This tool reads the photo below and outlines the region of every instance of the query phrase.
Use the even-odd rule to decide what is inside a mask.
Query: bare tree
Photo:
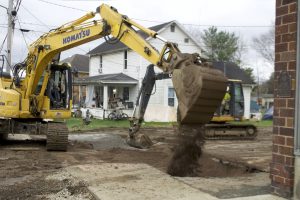
[[[275,60],[275,27],[273,26],[269,31],[257,37],[253,38],[253,48],[268,62],[273,65]]]

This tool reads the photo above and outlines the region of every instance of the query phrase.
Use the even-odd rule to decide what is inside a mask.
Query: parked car
[[[271,107],[267,110],[263,116],[262,120],[273,120],[273,115],[274,107],[273,106]]]

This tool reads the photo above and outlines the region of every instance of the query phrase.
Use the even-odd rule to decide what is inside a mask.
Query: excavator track
[[[47,138],[47,142],[46,149],[49,151],[65,151],[67,150],[68,142],[68,130],[65,123],[58,123],[50,122],[48,123]]]
[[[226,124],[206,124],[205,127],[205,139],[208,140],[252,140],[256,138],[257,134],[257,129],[254,125],[248,124],[230,124],[224,123]]]

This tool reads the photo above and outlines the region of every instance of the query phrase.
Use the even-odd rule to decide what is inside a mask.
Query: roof
[[[128,47],[121,42],[119,41],[114,44],[110,44],[106,42],[103,43],[98,46],[89,52],[87,53],[91,55],[100,54],[104,54],[128,49]],[[179,28],[191,38],[191,40],[195,42],[199,47],[200,48],[199,44],[191,37],[177,21],[171,21],[164,23],[154,26],[148,28],[156,32],[160,32],[161,31],[165,28],[172,25],[172,24],[176,24]],[[139,30],[140,31],[137,31],[142,38],[147,39],[149,36],[145,33]]]
[[[243,84],[254,84],[254,83],[250,76],[242,69],[237,65],[235,63],[229,62],[213,62],[213,68],[217,69],[223,72],[228,79],[232,79],[241,80]]]
[[[74,80],[74,84],[107,84],[111,83],[116,84],[137,84],[138,82],[139,81],[125,74],[121,73],[117,73],[115,74],[103,74],[95,76],[80,78]]]
[[[76,54],[72,55],[72,56],[65,59],[59,62],[64,63],[70,63],[71,67],[79,72],[89,72],[89,57],[86,55]]]

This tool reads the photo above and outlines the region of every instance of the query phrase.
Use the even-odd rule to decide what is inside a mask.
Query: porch
[[[82,93],[84,88],[86,89],[86,97],[79,106],[82,112],[84,117],[86,112],[88,109],[93,116],[98,119],[103,119],[107,118],[110,113],[115,110],[120,109],[129,116],[131,116],[133,110],[135,99],[137,95],[138,89],[138,80],[131,77],[122,73],[116,74],[106,74],[78,79],[74,81],[73,85],[79,86],[79,99],[83,98],[82,97]]]

